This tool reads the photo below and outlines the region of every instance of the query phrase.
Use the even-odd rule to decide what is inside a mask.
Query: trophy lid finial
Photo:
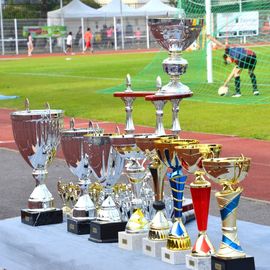
[[[126,79],[126,84],[127,90],[126,88],[125,92],[133,92],[131,88],[131,78],[130,74],[127,74]]]
[[[160,76],[158,76],[156,80],[156,83],[157,91],[160,91],[162,87],[162,81]]]
[[[50,106],[48,102],[45,103],[45,108],[48,110],[50,110]]]
[[[25,98],[25,110],[28,112],[30,112],[30,103],[28,98]]]
[[[70,120],[70,129],[75,129],[75,120],[76,119],[72,118]]]

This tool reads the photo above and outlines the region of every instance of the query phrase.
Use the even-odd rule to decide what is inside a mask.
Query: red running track
[[[252,158],[251,168],[247,177],[241,184],[244,188],[243,195],[247,197],[262,200],[270,201],[270,142],[252,139],[248,139],[230,136],[181,131],[181,138],[192,138],[200,140],[201,143],[219,143],[223,145],[222,152],[222,157],[236,156],[243,155]],[[9,114],[13,111],[6,109],[0,109],[0,147],[12,149],[17,149],[13,137],[10,118]],[[99,126],[107,132],[116,132],[116,124],[105,122],[97,122]],[[153,128],[141,126],[136,126],[136,133],[143,133],[154,132]],[[76,119],[76,127],[87,127],[89,121],[81,119]],[[124,132],[124,125],[119,123],[120,132]],[[65,117],[65,126],[69,127],[69,119]],[[213,185],[213,189],[220,189],[219,185]],[[62,157],[61,150],[57,156]]]

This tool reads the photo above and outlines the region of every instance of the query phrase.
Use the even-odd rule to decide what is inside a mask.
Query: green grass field
[[[166,53],[143,53],[139,54],[120,54],[104,55],[72,56],[70,61],[65,59],[68,57],[25,58],[18,60],[0,60],[0,95],[17,95],[21,97],[13,100],[0,100],[0,107],[5,108],[23,109],[24,103],[24,97],[30,98],[31,109],[43,108],[45,102],[49,102],[52,108],[59,108],[64,109],[67,116],[116,122],[125,122],[124,106],[122,101],[112,96],[113,91],[124,89],[123,84],[126,74],[130,73],[133,80],[134,89],[147,90],[155,90],[155,82],[157,75],[161,75],[164,84],[168,82],[168,77],[162,73],[161,61],[166,57]],[[199,52],[191,52],[184,55],[189,62],[189,69],[182,79],[194,92],[194,98],[181,101],[180,119],[183,130],[236,135],[243,137],[247,137],[270,140],[270,122],[269,118],[270,112],[270,93],[265,70],[269,70],[265,65],[270,65],[266,59],[256,70],[258,79],[264,82],[260,87],[262,95],[256,100],[249,88],[247,75],[243,73],[243,90],[244,96],[237,100],[227,97],[219,97],[216,90],[233,67],[221,67],[218,60],[215,64],[215,84],[206,85],[203,57]],[[155,114],[154,105],[139,98],[134,105],[134,123],[150,126],[155,126]],[[171,108],[168,103],[165,109],[164,118],[164,124],[169,129],[171,124]],[[217,51],[214,59],[220,59],[221,52]]]

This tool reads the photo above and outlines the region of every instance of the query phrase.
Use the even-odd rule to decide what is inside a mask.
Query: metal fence
[[[52,21],[45,19],[7,19],[3,20],[3,31],[0,31],[0,51],[3,55],[14,54],[27,54],[27,39],[23,35],[23,26],[30,26],[65,25],[67,28],[67,33],[72,31],[73,41],[73,51],[76,52],[82,51],[84,47],[83,35],[87,28],[90,27],[93,34],[92,42],[94,50],[109,50],[154,48],[159,47],[151,35],[147,25],[147,18],[141,17],[115,18],[88,19],[84,18],[72,19],[65,19],[62,21]],[[34,53],[59,53],[64,51],[66,42],[65,38],[34,38]],[[121,20],[122,22],[121,27],[122,31],[120,33],[116,33],[115,24]],[[113,31],[112,37],[108,36],[107,30],[112,27]]]

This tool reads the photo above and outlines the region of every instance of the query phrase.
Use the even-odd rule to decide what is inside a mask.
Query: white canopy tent
[[[64,20],[70,18],[68,19],[81,18],[81,23],[82,35],[85,30],[84,23],[84,19],[95,18],[113,18],[114,30],[114,42],[115,50],[117,50],[119,41],[118,35],[116,30],[121,26],[121,43],[123,49],[125,45],[124,42],[123,17],[138,17],[145,18],[146,38],[147,48],[149,48],[149,41],[148,16],[171,16],[179,14],[179,10],[178,9],[165,4],[159,0],[151,0],[146,4],[142,7],[137,9],[130,7],[123,2],[123,0],[113,0],[109,3],[101,8],[97,9],[92,8],[86,5],[79,0],[72,0],[69,4],[57,10],[51,11],[47,13],[48,25],[64,25]],[[82,44],[84,49],[84,42],[83,44]],[[83,40],[83,34],[82,37]]]
[[[83,3],[79,0],[72,0],[72,1],[61,9],[62,8],[52,11],[48,12],[47,15],[48,19],[57,18],[80,18],[97,17],[95,16],[100,13],[99,12],[97,9],[92,8],[87,5]]]
[[[174,16],[179,14],[180,15],[184,14],[184,10],[173,7],[165,4],[160,0],[151,0],[148,2],[143,6],[137,9],[138,12],[146,16]]]

